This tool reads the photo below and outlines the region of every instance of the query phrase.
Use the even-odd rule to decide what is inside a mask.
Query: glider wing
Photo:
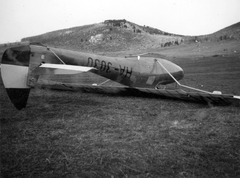
[[[183,90],[173,90],[161,89],[139,88],[133,88],[122,86],[99,86],[91,85],[69,84],[71,83],[66,84],[54,82],[52,83],[43,83],[41,86],[46,88],[62,90],[70,90],[77,91],[79,90],[85,92],[107,93],[113,94],[128,95],[137,96],[150,97],[154,97],[158,96],[160,97],[171,98],[190,101],[201,102],[216,104],[222,104],[226,105],[234,103],[240,103],[240,96],[236,96],[229,94],[219,94],[211,93],[191,92],[187,92]]]

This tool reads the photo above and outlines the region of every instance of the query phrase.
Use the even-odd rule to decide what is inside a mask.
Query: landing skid
[[[180,89],[179,86],[175,81],[174,83],[170,84],[163,85],[161,84],[157,84],[155,87],[156,90],[176,90]]]

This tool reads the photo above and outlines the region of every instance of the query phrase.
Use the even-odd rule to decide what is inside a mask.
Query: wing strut
[[[177,81],[174,77],[164,66],[159,60],[155,59],[163,68],[171,77],[177,84],[178,85],[182,87],[190,89],[201,92],[210,94],[214,94],[211,92],[207,92],[209,91],[202,90],[195,88],[180,84],[181,83]]]
[[[51,48],[47,47],[48,50],[53,53],[55,57],[57,57],[60,61],[61,62],[65,65],[66,65],[63,61],[62,59],[61,61],[61,59]]]

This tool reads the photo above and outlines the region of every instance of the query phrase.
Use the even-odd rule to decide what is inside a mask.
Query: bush
[[[137,33],[141,33],[141,30],[137,29],[136,33],[137,31]]]

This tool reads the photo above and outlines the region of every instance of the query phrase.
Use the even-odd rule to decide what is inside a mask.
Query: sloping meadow
[[[43,90],[33,90],[30,97],[28,107],[22,111],[16,111],[9,102],[5,93],[1,88],[1,146],[2,176],[9,177],[129,177],[238,177],[240,168],[240,131],[240,113],[239,108],[234,106],[222,107],[216,107],[194,103],[164,99],[116,96],[86,93]]]

